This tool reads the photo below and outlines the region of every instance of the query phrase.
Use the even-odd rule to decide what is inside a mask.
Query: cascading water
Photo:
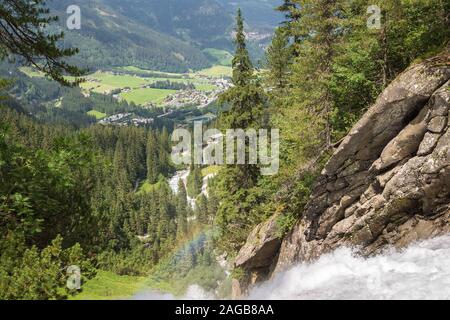
[[[450,235],[415,243],[401,251],[390,250],[384,254],[365,259],[354,255],[351,249],[342,248],[321,257],[315,262],[308,264],[300,264],[276,276],[270,281],[266,282],[251,290],[248,299],[450,299]]]
[[[436,238],[415,243],[402,250],[388,250],[384,254],[368,258],[358,257],[350,248],[342,248],[321,257],[317,261],[307,264],[299,264],[252,289],[246,299],[278,300],[283,299],[425,299],[450,299],[450,235]],[[188,290],[183,299],[201,300],[215,298],[212,294],[206,292],[197,286],[191,286]],[[149,292],[145,294],[136,296],[137,299],[175,299],[172,295]]]

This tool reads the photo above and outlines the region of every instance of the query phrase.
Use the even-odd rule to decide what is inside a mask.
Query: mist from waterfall
[[[450,299],[450,235],[417,242],[402,250],[391,249],[380,255],[368,258],[357,256],[351,248],[341,248],[329,254],[321,256],[317,261],[310,263],[300,263],[285,271],[280,273],[270,280],[260,284],[252,289],[246,299],[277,300],[285,299],[306,300],[374,299],[378,300],[393,299],[411,299],[415,300],[438,299]],[[192,285],[182,297],[178,297],[154,291],[141,292],[133,298],[140,300],[170,300],[175,299],[198,300],[215,299],[214,294],[207,292],[197,285]]]
[[[357,257],[350,248],[341,248],[329,254],[321,256],[317,261],[307,264],[299,264],[284,272],[277,275],[272,279],[252,289],[248,297],[250,299],[382,299],[450,299],[450,235],[415,243],[402,250],[389,250],[383,254],[368,258]]]

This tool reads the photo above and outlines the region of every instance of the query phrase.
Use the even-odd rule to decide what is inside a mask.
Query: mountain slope
[[[132,65],[142,68],[176,72],[185,72],[190,69],[200,69],[212,65],[206,55],[193,45],[167,34],[156,31],[125,16],[105,4],[107,1],[94,0],[80,5],[82,16],[81,30],[67,31],[65,27],[66,16],[65,9],[71,4],[71,0],[62,0],[49,3],[53,13],[61,17],[60,28],[66,32],[65,46],[72,46],[80,49],[80,53],[72,61],[81,66],[93,69]]]
[[[185,72],[189,69],[200,69],[210,66],[215,60],[201,50],[207,48],[225,49],[229,51],[233,49],[232,33],[234,28],[234,16],[238,7],[242,7],[246,18],[246,28],[249,33],[249,46],[254,56],[260,58],[270,38],[271,32],[281,18],[274,9],[279,1],[273,0],[243,0],[222,2],[215,0],[169,0],[165,1],[153,0],[94,0],[80,4],[82,17],[81,30],[70,31],[64,26],[67,17],[66,8],[73,3],[69,0],[49,1],[52,12],[61,16],[60,28],[66,32],[65,45],[80,48],[80,54],[72,61],[81,66],[92,69],[131,65],[147,69],[174,72]]]

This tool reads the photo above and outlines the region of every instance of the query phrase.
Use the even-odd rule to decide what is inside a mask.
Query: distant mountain
[[[164,33],[173,35],[187,41],[192,41],[204,47],[213,47],[222,48],[230,46],[231,34],[234,24],[234,17],[238,7],[242,8],[248,27],[252,31],[257,31],[263,29],[272,29],[280,21],[280,16],[274,9],[281,0],[228,0],[224,1],[214,0],[168,0],[164,1],[158,0],[102,0],[121,14],[128,17],[141,24]]]
[[[247,24],[253,30],[272,30],[279,24],[282,19],[282,14],[276,11],[275,8],[279,6],[282,2],[282,0],[225,0],[222,1],[233,14],[236,12],[237,8],[241,8],[242,11]]]
[[[66,33],[65,45],[80,48],[80,54],[72,61],[81,66],[93,69],[132,65],[142,68],[174,72],[185,72],[191,69],[200,69],[210,66],[215,60],[201,50],[208,48],[232,50],[232,33],[234,25],[234,17],[237,7],[242,7],[248,26],[250,46],[255,56],[261,56],[264,46],[270,38],[271,32],[279,19],[279,15],[273,10],[278,1],[272,0],[238,0],[232,1],[200,0],[91,0],[80,4],[82,16],[82,30],[65,31],[66,10],[69,5],[74,4],[72,0],[55,0],[48,3],[53,11],[61,17],[61,27]]]
[[[65,25],[67,7],[74,2],[70,0],[60,0],[49,2],[53,14],[60,16],[60,27],[66,34],[65,46],[79,47],[80,53],[72,61],[81,66],[93,69],[132,65],[142,68],[174,72],[185,72],[191,69],[200,69],[210,66],[211,62],[201,50],[193,44],[166,33],[150,28],[133,17],[123,15],[116,9],[105,4],[110,1],[93,0],[80,3],[82,19],[81,30],[68,31]]]
[[[233,20],[231,12],[224,7],[219,1],[213,0],[125,0],[102,0],[116,11],[142,25],[204,47],[223,47],[229,45],[229,34],[232,28]]]

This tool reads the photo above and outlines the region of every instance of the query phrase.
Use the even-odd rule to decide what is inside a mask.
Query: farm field
[[[129,75],[115,75],[111,73],[105,72],[97,72],[87,77],[87,80],[92,79],[100,82],[101,84],[110,86],[116,88],[124,88],[128,87],[133,88],[137,88],[143,85],[149,84],[151,82],[146,79]]]
[[[126,93],[122,93],[121,96],[123,99],[130,103],[132,102],[138,105],[144,105],[151,102],[157,104],[161,104],[167,96],[176,92],[176,90],[157,89],[151,88],[139,88]]]
[[[213,78],[220,78],[231,75],[231,68],[227,66],[217,65],[210,68],[196,72],[182,74],[168,73],[141,69],[137,67],[131,66],[122,67],[113,69],[117,71],[97,71],[91,74],[84,76],[85,81],[79,85],[82,90],[85,94],[93,93],[108,94],[118,91],[119,98],[131,103],[138,105],[146,105],[150,103],[158,105],[161,105],[168,96],[177,92],[178,90],[154,88],[148,88],[147,86],[157,82],[165,82],[191,84],[195,86],[196,90],[208,93],[217,90],[218,88]],[[210,54],[215,56],[224,64],[228,58],[229,53],[225,51],[213,49],[207,49]],[[20,69],[29,77],[43,77],[42,73],[36,71],[32,68],[25,67]],[[92,115],[99,119],[104,118],[103,114],[93,113]],[[75,81],[74,76],[65,78],[70,81]]]
[[[199,71],[198,72],[194,74],[212,77],[231,77],[232,75],[232,68],[227,66],[222,66],[218,65],[210,68]]]

